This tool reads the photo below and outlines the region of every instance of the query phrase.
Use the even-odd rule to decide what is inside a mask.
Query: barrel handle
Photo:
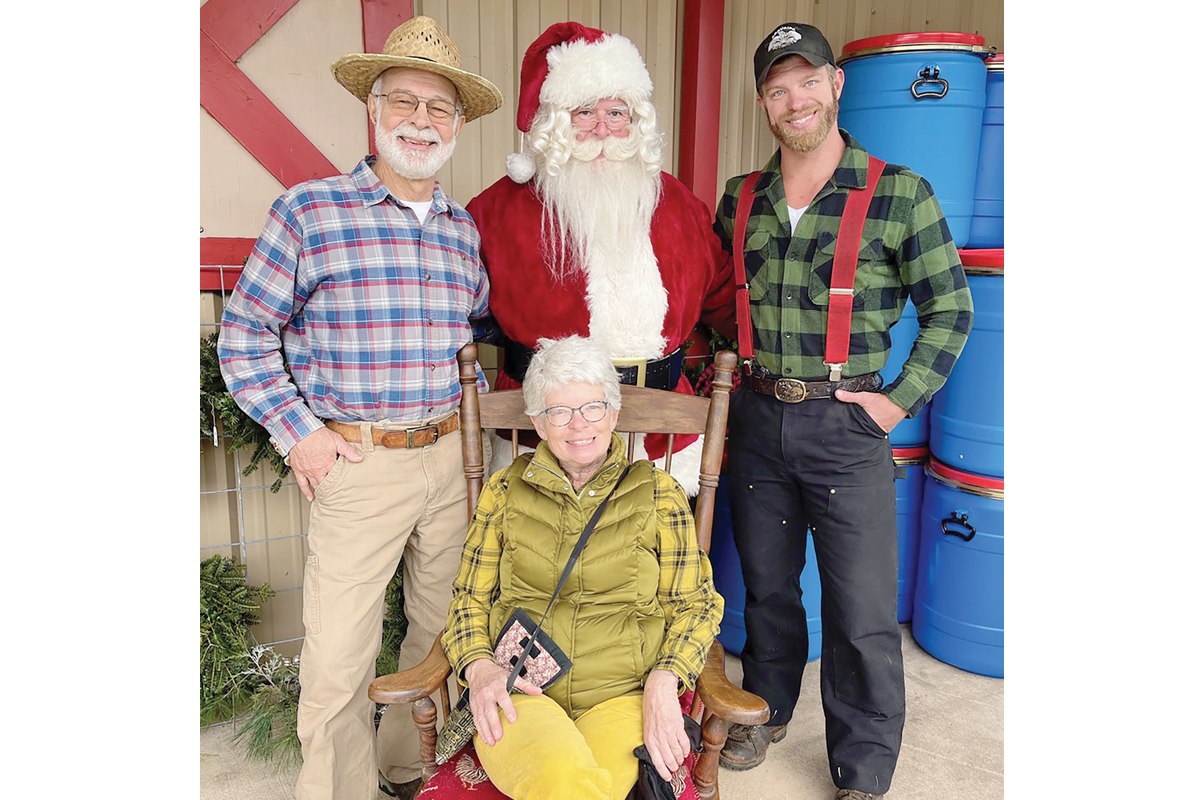
[[[940,68],[935,65],[924,67],[916,81],[914,81],[910,89],[914,99],[939,99],[944,97],[950,88],[947,81],[939,77]],[[940,84],[940,93],[936,90],[928,91],[918,91],[918,86],[928,83]]]
[[[965,541],[970,541],[976,536],[976,531],[974,527],[967,522],[968,516],[967,512],[952,511],[950,518],[942,520],[941,525],[944,534],[958,536]],[[957,530],[951,530],[947,528],[948,524],[960,525],[968,530],[970,534],[965,534]]]

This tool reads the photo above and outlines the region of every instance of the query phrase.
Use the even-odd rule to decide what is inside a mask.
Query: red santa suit
[[[650,223],[649,236],[640,240],[590,241],[586,264],[578,265],[568,251],[564,279],[552,277],[553,248],[546,248],[542,241],[544,207],[532,184],[503,177],[466,205],[481,233],[481,256],[491,282],[490,307],[500,328],[511,340],[534,350],[540,337],[557,339],[574,334],[591,337],[607,349],[614,359],[657,359],[679,350],[700,320],[732,339],[735,334],[733,270],[712,227],[712,214],[705,205],[675,177],[661,172],[661,196]],[[570,22],[554,24],[530,46],[523,61],[517,123],[527,133],[541,104],[570,110],[606,97],[649,102],[652,85],[637,48],[626,38]],[[672,473],[691,494],[696,493],[700,446],[695,436],[675,438]],[[662,458],[666,449],[666,437],[652,437],[635,445],[634,457]],[[497,389],[513,388],[520,385],[502,371],[497,380]],[[509,175],[528,182],[532,161],[521,176],[510,160]],[[689,380],[681,376],[673,390],[692,394]]]

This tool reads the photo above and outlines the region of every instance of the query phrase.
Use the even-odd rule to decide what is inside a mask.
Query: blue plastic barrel
[[[839,103],[839,124],[875,157],[908,167],[928,180],[944,212],[954,241],[960,247],[969,245],[985,100],[986,72],[983,59],[990,55],[982,36],[953,32],[922,32],[871,37],[847,43],[837,63],[845,73],[844,88]]]
[[[898,549],[898,575],[897,620],[900,624],[910,622],[912,618],[920,544],[921,514],[925,480],[924,465],[928,462],[929,452],[926,447],[913,447],[901,448],[893,446],[893,459],[896,466],[896,494]]]
[[[890,330],[891,346],[888,358],[881,372],[885,386],[897,377],[908,358],[919,331],[919,326],[915,308],[910,299],[906,304],[899,320]],[[904,418],[887,434],[893,447],[906,447],[919,446],[928,444],[930,432],[930,414],[927,403],[913,418]]]
[[[746,591],[740,562],[733,537],[726,476],[722,475],[717,486],[710,552],[715,588],[725,601],[724,614],[717,637],[726,651],[740,656],[746,645],[746,631],[744,615]],[[808,662],[819,658],[821,649],[820,584],[812,535],[808,535],[805,566],[800,577],[800,586],[808,623]]]
[[[957,470],[987,476],[1002,477],[1004,473],[1004,299],[1003,250],[959,250],[975,308],[974,324],[961,354],[944,386],[933,396],[930,420],[930,449],[933,457]]]
[[[916,642],[933,657],[970,672],[991,677],[1003,677],[1004,612],[1003,480],[956,471],[934,459],[929,461],[921,514],[921,540],[911,629]]]
[[[1002,53],[986,59],[985,107],[982,126],[980,153],[977,171],[974,205],[969,241],[971,248],[1004,248],[1004,61]]]

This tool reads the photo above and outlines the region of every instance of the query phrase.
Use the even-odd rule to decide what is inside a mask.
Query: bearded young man
[[[503,97],[490,81],[463,71],[457,47],[431,18],[416,17],[392,31],[381,54],[349,54],[331,66],[337,81],[367,105],[380,156],[366,156],[350,174],[301,183],[277,199],[223,315],[219,348],[222,374],[236,402],[270,432],[276,448],[286,456],[302,492],[312,501],[303,596],[305,638],[301,652],[298,727],[304,761],[296,787],[297,800],[375,800],[380,789],[399,798],[416,795],[421,771],[418,736],[409,714],[385,713],[376,736],[373,704],[367,694],[381,644],[385,590],[403,556],[407,630],[397,669],[415,666],[427,653],[444,623],[466,533],[467,501],[457,411],[461,395],[455,353],[471,339],[472,317],[486,317],[489,284],[479,259],[479,233],[464,209],[443,193],[434,176],[450,156],[464,123],[498,109]]]
[[[813,535],[821,582],[822,651],[820,680],[829,768],[838,800],[865,800],[888,792],[899,751],[905,711],[904,680],[897,612],[897,534],[893,460],[887,433],[905,416],[914,416],[946,380],[972,326],[973,308],[965,276],[945,219],[928,183],[906,168],[875,161],[836,122],[844,75],[819,29],[789,22],[780,26],[757,47],[753,64],[759,104],[780,147],[761,172],[728,181],[714,227],[728,251],[743,248],[750,316],[737,323],[754,356],[730,402],[728,478],[734,537],[746,585],[743,687],[767,700],[773,715],[764,726],[732,725],[720,764],[733,769],[751,769],[764,761],[769,745],[783,738],[797,700],[808,651],[807,617],[798,588],[809,528]],[[879,374],[890,352],[889,332],[911,296],[918,312],[920,334],[898,377],[885,387]]]
[[[600,343],[615,361],[623,382],[688,393],[693,389],[682,373],[683,345],[699,320],[728,336],[733,334],[732,283],[728,260],[712,230],[709,209],[676,178],[662,171],[663,151],[649,74],[637,49],[628,39],[571,22],[553,24],[529,47],[523,61],[517,123],[529,153],[508,157],[508,173],[467,205],[482,234],[481,251],[492,285],[491,309],[506,338],[504,369],[497,381],[498,389],[519,386],[537,339],[584,335]],[[697,491],[700,446],[695,437],[677,437],[671,472],[691,495]],[[666,451],[665,437],[653,437],[637,444],[635,458],[661,459]]]

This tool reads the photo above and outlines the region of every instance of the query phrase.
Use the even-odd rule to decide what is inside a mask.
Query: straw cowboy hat
[[[385,43],[381,54],[354,54],[343,56],[331,65],[332,74],[342,86],[364,102],[378,76],[386,70],[395,67],[415,68],[443,76],[455,85],[467,122],[500,108],[504,98],[499,89],[483,77],[464,71],[458,48],[443,29],[431,17],[417,16],[393,30]]]

